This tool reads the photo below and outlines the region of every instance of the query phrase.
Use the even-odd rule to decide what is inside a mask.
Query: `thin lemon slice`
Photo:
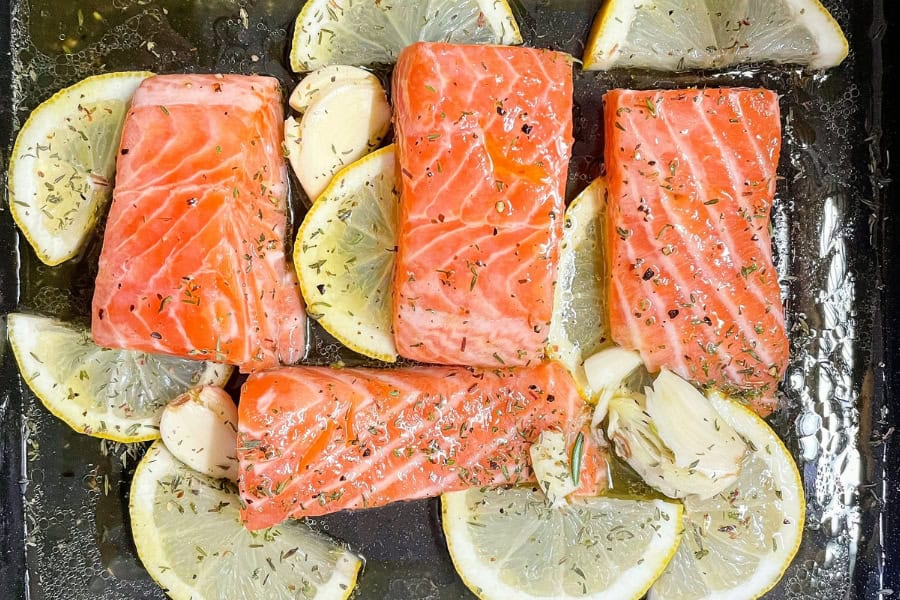
[[[207,600],[231,598],[330,600],[345,599],[352,593],[361,562],[356,555],[299,522],[288,523],[258,532],[249,532],[240,521],[240,501],[235,484],[223,479],[214,479],[196,472],[174,458],[160,441],[150,447],[137,468],[132,482],[129,505],[133,538],[141,561],[155,581],[175,600]]]
[[[296,20],[290,58],[292,69],[297,72],[313,70],[323,66],[337,64],[361,66],[382,63],[393,63],[401,49],[416,41],[439,41],[470,44],[521,44],[522,40],[516,21],[506,0],[437,0],[426,2],[415,0],[309,0],[303,7]]]
[[[396,167],[394,145],[388,145],[341,170],[316,200],[300,227],[294,249],[294,262],[309,315],[318,321],[333,336],[352,350],[376,359],[392,362],[397,358],[392,329],[392,284],[397,238],[396,228],[399,194],[396,183]]]
[[[125,115],[131,98],[139,83],[153,74],[148,72],[122,72],[90,77],[57,93],[34,110],[20,131],[11,155],[9,170],[9,201],[13,217],[41,261],[49,265],[56,265],[75,256],[80,251],[111,197],[118,149]]]
[[[442,495],[443,526],[451,556],[457,571],[467,586],[482,600],[568,599],[573,598],[624,600],[641,598],[675,553],[681,537],[681,505],[664,501],[598,497],[581,499],[561,508],[551,508],[537,487],[516,487],[503,489],[473,489]]]
[[[655,0],[651,2],[634,2],[630,0],[607,0],[596,18],[584,55],[584,69],[601,70],[616,68],[644,68],[667,71],[717,68],[748,62],[792,63],[820,69],[838,65],[848,54],[848,43],[839,25],[818,0]]]
[[[103,349],[93,344],[89,329],[45,317],[11,312],[7,321],[8,337],[24,380],[49,411],[80,433],[121,442],[139,442],[158,438],[161,412],[165,405],[192,387],[204,385],[224,385],[233,370],[229,366],[132,351]]]
[[[779,438],[763,420],[747,407],[718,395],[712,395],[711,402],[723,420],[737,431],[747,442],[752,451],[745,460],[738,481],[720,494],[706,501],[686,500],[684,518],[685,532],[681,547],[667,569],[650,591],[651,600],[748,599],[761,597],[778,582],[799,548],[805,516],[805,505],[801,480],[795,463]]]
[[[582,364],[585,359],[600,350],[606,341],[607,330],[604,287],[604,263],[602,259],[604,217],[607,191],[605,178],[597,178],[566,209],[558,268],[557,283],[554,292],[554,306],[547,348],[548,356],[561,362],[571,373],[582,395],[589,401],[595,400],[596,390],[591,389]]]

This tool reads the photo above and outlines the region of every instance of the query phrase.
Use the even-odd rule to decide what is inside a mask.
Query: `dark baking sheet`
[[[758,66],[710,75],[658,76],[646,73],[578,74],[576,81],[576,142],[569,188],[570,199],[602,168],[599,97],[610,86],[763,85],[781,93],[785,132],[775,224],[777,254],[791,329],[792,355],[781,408],[771,420],[797,457],[806,488],[808,522],[799,556],[770,598],[876,598],[900,595],[900,518],[894,498],[900,491],[898,424],[894,395],[900,387],[900,312],[898,186],[890,182],[889,149],[900,150],[898,120],[884,89],[900,78],[896,4],[890,0],[826,1],[850,39],[851,55],[842,66],[825,74],[809,74],[793,68]],[[127,522],[127,484],[142,447],[126,448],[76,434],[46,412],[22,384],[5,342],[5,319],[0,334],[0,598],[69,599],[164,598],[137,561]],[[54,91],[92,73],[119,70],[259,72],[277,76],[289,85],[294,79],[283,65],[291,24],[300,3],[287,0],[0,0],[0,184],[4,184],[10,141],[30,110]],[[442,539],[436,501],[422,501],[316,520],[316,526],[347,542],[368,559],[356,597],[362,599],[455,599],[472,597],[454,573]],[[54,268],[42,266],[15,230],[4,200],[0,205],[0,315],[20,308],[68,317],[86,316],[98,245],[95,239],[81,261]],[[527,44],[566,50],[579,57],[599,0],[524,0],[512,2]],[[314,330],[309,361],[353,360],[322,333]],[[296,210],[302,212],[305,198],[295,194]]]

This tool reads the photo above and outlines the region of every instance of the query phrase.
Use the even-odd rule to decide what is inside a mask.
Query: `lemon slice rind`
[[[7,318],[8,337],[23,379],[47,409],[77,432],[100,438],[126,443],[146,441],[159,438],[159,419],[164,405],[192,387],[206,385],[225,385],[232,371],[232,366],[122,350],[103,349],[92,343],[89,330],[46,317],[12,312]],[[148,405],[130,414],[124,396],[135,397]],[[107,395],[102,398],[96,397],[102,392]],[[152,382],[154,374],[159,378]]]
[[[284,600],[301,597],[317,600],[345,600],[353,591],[362,562],[357,556],[300,523],[289,523],[258,532],[247,531],[240,520],[240,500],[234,484],[195,472],[173,457],[160,440],[148,449],[136,470],[131,485],[129,506],[132,534],[139,557],[153,579],[175,600],[211,600],[228,597],[265,597],[272,600]]]
[[[137,86],[153,73],[147,72],[117,72],[89,77],[56,93],[33,111],[19,132],[11,155],[9,169],[9,202],[14,220],[43,263],[54,266],[72,258],[79,253],[112,195],[113,180],[122,127],[129,102]]]
[[[338,172],[307,213],[299,230],[294,248],[294,263],[309,315],[320,323],[328,333],[353,351],[386,362],[396,362],[397,354],[392,331],[393,303],[392,288],[396,241],[396,225],[399,197],[396,185],[396,167],[394,145],[389,145],[366,156]]]
[[[800,546],[806,510],[801,478],[795,462],[781,440],[759,416],[746,406],[714,392],[709,398],[720,416],[748,442],[753,454],[761,460],[772,474],[772,484],[766,484],[754,473],[747,475],[764,488],[753,491],[753,503],[772,509],[770,517],[778,526],[767,540],[757,540],[755,553],[746,542],[740,549],[746,555],[760,560],[751,576],[735,582],[734,573],[744,560],[734,551],[720,558],[691,542],[693,529],[708,531],[721,539],[706,540],[705,544],[728,549],[721,537],[734,522],[731,516],[721,516],[723,506],[729,507],[727,513],[740,513],[743,518],[751,518],[741,506],[740,500],[746,491],[745,481],[740,480],[712,500],[695,502],[688,499],[685,503],[685,535],[681,546],[666,571],[649,591],[649,600],[726,600],[732,598],[760,598],[779,582],[790,565]],[[711,562],[718,559],[722,562],[722,569],[729,579],[726,584],[714,589],[709,583],[717,574],[718,569]],[[683,579],[687,573],[700,580],[691,584],[695,589],[698,583],[703,587],[703,593],[683,594]],[[741,490],[734,501],[735,490]],[[745,463],[744,474],[749,470]]]
[[[547,356],[563,364],[572,375],[580,394],[589,402],[596,401],[597,391],[590,387],[582,362],[603,347],[607,330],[603,282],[603,217],[607,191],[605,179],[601,177],[595,180],[570,204],[565,213],[551,323],[547,344]]]
[[[393,63],[401,48],[416,41],[450,41],[456,43],[503,44],[508,45],[523,43],[520,31],[507,0],[445,0],[443,4],[436,2],[421,3],[416,0],[393,0],[387,3],[376,0],[357,0],[341,4],[328,0],[311,0],[303,5],[295,23],[290,56],[290,66],[296,72],[311,71],[327,65],[340,64],[355,66]],[[380,41],[367,38],[367,36],[388,36]]]
[[[681,504],[660,500],[627,499],[604,496],[574,500],[569,506],[555,509],[549,507],[536,487],[513,488],[486,490],[472,489],[442,495],[443,527],[454,566],[467,587],[482,600],[505,600],[512,597],[521,600],[569,600],[573,598],[596,600],[640,599],[673,557],[681,540]],[[492,510],[494,519],[510,520],[507,527],[516,538],[496,541],[497,548],[504,556],[480,556],[473,531],[490,538],[498,532],[496,523],[480,521],[473,508],[485,513]],[[519,586],[509,582],[511,574],[502,570],[503,564],[523,553],[528,555],[527,573],[516,573],[522,580]],[[619,550],[630,541],[648,538],[654,541],[642,552],[624,557],[627,564],[615,565]],[[559,523],[554,535],[574,535],[572,540],[549,540],[536,533],[543,523]],[[537,579],[544,581],[550,577],[564,578],[555,592],[532,589]],[[585,578],[598,577],[598,569],[610,569],[608,585],[601,589],[594,589]],[[560,552],[582,552],[583,564]],[[598,522],[585,523],[585,515],[594,515]],[[553,563],[541,566],[535,562],[543,558]]]
[[[813,38],[819,41],[817,54],[812,59],[809,65],[810,69],[824,69],[839,65],[845,59],[849,52],[849,44],[840,26],[828,10],[817,0],[785,0],[795,15],[804,15],[803,21]]]
[[[615,68],[644,68],[663,71],[722,68],[748,62],[768,62],[797,64],[814,69],[826,69],[840,64],[849,53],[849,45],[838,23],[819,0],[768,0],[772,6],[730,2],[726,0],[689,0],[677,2],[666,0],[650,3],[637,3],[626,0],[606,0],[596,17],[583,56],[584,70],[607,70]],[[755,18],[749,18],[749,13],[733,13],[753,9]]]

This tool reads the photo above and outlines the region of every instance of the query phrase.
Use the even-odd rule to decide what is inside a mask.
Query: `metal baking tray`
[[[890,181],[889,150],[900,151],[898,120],[885,95],[891,80],[900,80],[896,4],[888,0],[826,0],[850,40],[851,54],[840,67],[820,74],[789,67],[753,65],[716,73],[665,75],[637,72],[575,74],[575,143],[568,188],[569,200],[602,170],[601,96],[607,88],[761,85],[781,94],[784,140],[774,219],[776,254],[788,316],[792,353],[778,411],[770,419],[798,460],[808,501],[807,526],[798,556],[770,598],[871,599],[900,595],[900,518],[894,498],[899,491],[896,394],[900,387],[900,283],[897,276],[900,242],[897,185]],[[80,435],[49,414],[22,383],[6,345],[4,318],[0,330],[0,598],[45,600],[162,599],[164,595],[141,567],[128,531],[128,484],[143,445],[129,448]],[[11,141],[30,110],[58,89],[94,73],[118,70],[253,72],[275,75],[289,88],[296,78],[284,67],[292,23],[301,3],[283,0],[0,0],[0,184],[4,184]],[[315,519],[314,526],[344,541],[367,558],[355,598],[397,600],[473,598],[454,572],[441,533],[437,500],[426,500]],[[92,240],[82,258],[51,269],[41,264],[14,226],[4,199],[0,207],[0,314],[23,309],[69,318],[87,318],[100,238]],[[600,0],[513,0],[513,6],[527,45],[559,49],[580,56]],[[313,326],[308,362],[359,361]],[[305,211],[305,199],[298,192],[293,197],[296,216]]]

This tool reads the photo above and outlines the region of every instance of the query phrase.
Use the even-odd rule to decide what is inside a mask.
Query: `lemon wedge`
[[[839,25],[818,0],[755,0],[751,2],[726,0],[655,0],[651,2],[634,2],[630,0],[607,0],[596,17],[584,56],[584,69],[603,70],[614,68],[644,68],[665,71],[718,68],[748,62],[766,62],[800,64],[816,70],[837,66],[848,54],[848,43]]]
[[[714,393],[709,399],[723,420],[743,437],[751,451],[744,460],[738,481],[709,500],[685,499],[683,540],[675,557],[650,591],[650,600],[689,600],[734,598],[749,599],[761,597],[779,581],[799,548],[805,516],[805,504],[800,476],[794,461],[774,431],[748,407]]]
[[[359,557],[300,522],[292,522],[257,532],[245,530],[240,518],[240,501],[235,484],[225,479],[214,479],[196,472],[174,458],[161,442],[156,442],[148,450],[136,469],[132,483],[129,504],[132,532],[138,555],[153,579],[175,600],[209,600],[225,598],[264,598],[268,600],[343,600],[352,593],[361,563]]]
[[[583,366],[584,359],[594,354],[604,346],[607,330],[604,287],[603,228],[607,191],[605,178],[597,178],[566,209],[558,266],[557,283],[554,292],[554,303],[547,349],[548,356],[561,362],[571,373],[581,394],[587,401],[595,401],[599,390],[592,389]]]
[[[14,219],[42,262],[52,266],[76,256],[83,246],[111,197],[117,156],[125,115],[134,91],[152,72],[123,72],[93,76],[58,92],[35,109],[20,130],[11,155],[9,169],[9,202]]]
[[[560,508],[551,508],[537,486],[492,489],[476,488],[442,495],[443,527],[451,556],[457,571],[467,586],[482,600],[583,599],[624,600],[641,598],[675,553],[681,537],[681,505],[667,501],[600,497],[578,499]]]
[[[326,65],[340,64],[358,66],[394,62],[400,50],[415,41],[441,41],[464,44],[521,44],[522,40],[516,21],[506,0],[438,0],[427,2],[416,0],[345,0],[339,3],[332,0],[311,0],[306,2],[296,20],[290,58],[291,67],[296,72],[310,71]]]
[[[12,312],[7,321],[8,337],[24,380],[49,411],[80,433],[121,442],[139,442],[158,438],[160,417],[166,404],[193,387],[205,385],[224,385],[233,369],[229,366],[132,351],[103,349],[95,345],[88,329],[51,318]]]
[[[309,210],[299,230],[294,249],[294,263],[309,315],[318,321],[335,338],[349,348],[361,354],[384,361],[393,362],[397,358],[392,329],[392,284],[397,240],[396,227],[399,199],[396,181],[396,159],[393,145],[389,145],[350,165],[338,173]]]

